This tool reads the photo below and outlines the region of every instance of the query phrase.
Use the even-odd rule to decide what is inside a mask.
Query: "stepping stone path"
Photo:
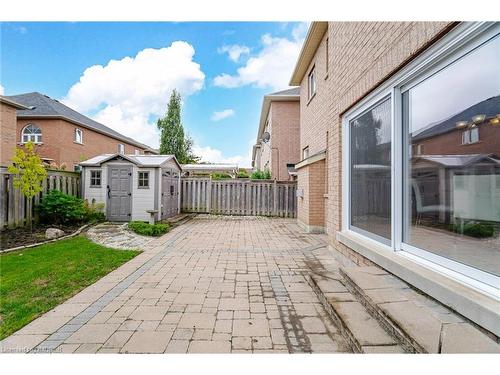
[[[141,249],[149,243],[152,239],[151,237],[141,236],[127,229],[127,223],[103,223],[92,227],[86,232],[87,237],[94,242],[109,247],[126,250],[129,249]]]

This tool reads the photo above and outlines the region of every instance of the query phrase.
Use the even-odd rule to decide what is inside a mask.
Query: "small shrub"
[[[152,225],[148,223],[140,221],[133,221],[128,224],[128,228],[134,232],[141,235],[150,236],[159,236],[165,233],[167,233],[170,228],[168,224],[164,224],[158,223]]]
[[[212,173],[211,176],[212,180],[230,179],[233,177],[229,174],[225,173],[221,173],[215,172],[217,173]]]
[[[85,220],[88,222],[94,223],[101,222],[105,221],[105,217],[104,210],[105,204],[101,202],[97,202],[96,203],[94,199],[90,205],[86,199],[84,202],[84,207],[86,212],[85,216]]]
[[[39,215],[41,221],[48,224],[54,224],[58,225],[65,224],[74,224],[84,222],[86,218],[86,211],[83,200],[77,197],[63,193],[57,190],[51,190],[43,197],[37,208]]]
[[[249,175],[247,171],[245,170],[239,170],[237,176],[237,178],[249,178]]]
[[[483,238],[492,237],[495,232],[495,227],[493,224],[489,223],[468,222],[463,225],[463,228],[461,224],[453,224],[450,229],[454,232],[477,238]]]
[[[262,179],[266,180],[267,179],[271,179],[271,173],[269,169],[265,169],[264,171],[260,170],[256,170],[252,173],[251,178],[252,179]]]

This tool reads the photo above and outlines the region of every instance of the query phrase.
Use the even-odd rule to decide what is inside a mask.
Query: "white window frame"
[[[308,99],[312,99],[316,93],[317,88],[316,71],[315,72],[316,67],[314,66],[313,66],[310,71],[308,75]]]
[[[432,46],[364,98],[361,102],[345,113],[342,120],[342,169],[342,231],[353,238],[361,236],[367,242],[423,264],[482,292],[500,299],[500,277],[413,246],[403,242],[402,238],[404,221],[403,200],[403,139],[402,94],[494,37],[500,34],[500,25],[493,22],[465,22],[460,24],[444,36]],[[352,120],[387,98],[391,96],[391,123],[392,127],[391,160],[392,165],[391,200],[391,238],[390,245],[377,241],[376,236],[355,231],[350,226],[350,124]]]
[[[137,174],[138,179],[137,188],[140,189],[149,189],[150,187],[150,171],[138,171],[138,176]],[[147,185],[140,186],[141,182],[143,183],[147,183]]]
[[[125,146],[123,144],[119,143],[118,146],[118,153],[121,154],[125,154]]]
[[[75,143],[82,144],[83,144],[83,131],[81,129],[77,128],[75,128],[75,140],[74,138]],[[78,140],[78,134],[80,134],[80,140]]]
[[[310,155],[309,154],[309,146],[307,146],[302,149],[302,160],[304,160],[308,159]]]
[[[93,170],[89,170],[89,188],[101,188],[102,186],[102,170],[91,169]],[[94,180],[99,179],[99,185],[91,183],[93,182],[93,178]],[[100,175],[97,177],[92,177],[92,173],[97,173]]]
[[[43,133],[40,127],[37,125],[33,123],[29,123],[22,129],[21,134],[21,144],[25,144],[31,141],[34,144],[42,144],[42,137]],[[40,129],[40,133],[38,134],[25,134],[25,130],[30,126],[33,127]],[[25,142],[24,138],[26,135],[29,139]],[[35,137],[35,140],[31,140],[31,137]]]

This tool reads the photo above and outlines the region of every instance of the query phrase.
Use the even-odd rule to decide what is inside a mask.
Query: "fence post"
[[[273,214],[271,215],[276,216],[277,214],[277,203],[278,199],[277,188],[277,181],[278,180],[274,179],[273,188]]]
[[[210,176],[207,182],[207,201],[206,205],[207,209],[207,213],[210,214],[211,212],[211,207],[212,189],[212,177]]]

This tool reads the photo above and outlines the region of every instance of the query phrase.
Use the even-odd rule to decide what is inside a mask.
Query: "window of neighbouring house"
[[[83,131],[80,129],[76,128],[75,131],[75,142],[80,144],[83,143]]]
[[[142,189],[149,188],[149,172],[138,171],[138,188]]]
[[[41,143],[42,141],[42,132],[40,128],[34,124],[29,124],[23,129],[22,134],[22,143],[32,142],[35,143]]]
[[[90,173],[90,187],[101,187],[101,171],[99,170],[91,170]]]
[[[309,99],[313,97],[315,95],[316,91],[316,80],[315,67],[313,67],[310,72],[308,76],[308,97]]]
[[[118,144],[118,153],[120,154],[124,154],[125,152],[125,148],[123,144]]]
[[[462,144],[464,145],[471,144],[479,142],[479,129],[477,126],[470,129],[466,130],[462,132]]]

